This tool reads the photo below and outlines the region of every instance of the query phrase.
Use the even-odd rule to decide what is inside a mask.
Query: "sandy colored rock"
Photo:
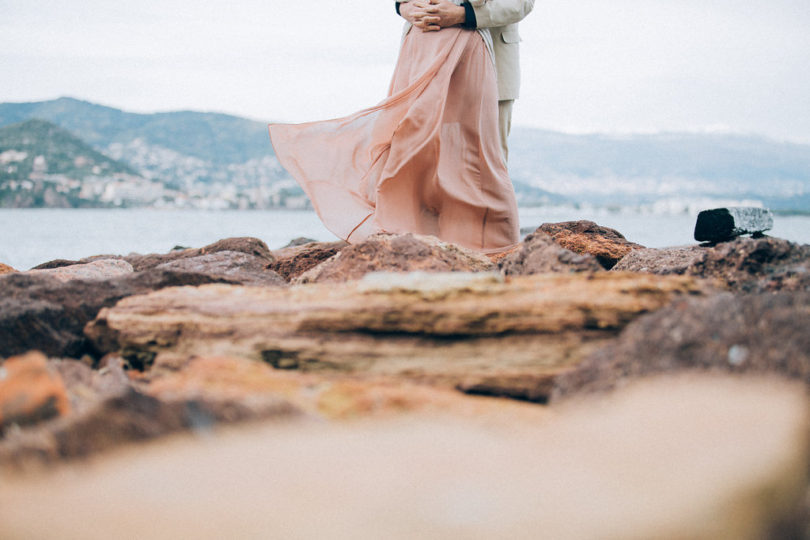
[[[188,437],[125,452],[83,467],[79,465],[41,476],[5,476],[0,483],[0,536],[11,538],[263,538],[411,538],[696,539],[766,539],[780,524],[782,532],[803,492],[808,460],[808,402],[801,387],[760,380],[691,377],[656,380],[628,388],[606,400],[588,401],[555,410],[555,417],[530,429],[490,426],[439,417],[342,425],[302,424],[271,425],[201,439]]]
[[[291,245],[273,252],[275,260],[268,265],[268,269],[275,271],[288,281],[295,278],[333,256],[349,244],[343,241],[331,242],[307,242],[299,244],[292,241]]]
[[[421,271],[436,272],[459,271],[473,272],[490,271],[496,268],[489,258],[478,252],[453,244],[443,242],[434,237],[409,234],[396,235],[386,234],[380,234],[369,237],[366,241],[345,247],[337,254],[300,275],[294,282],[299,283],[335,283],[358,279],[369,273],[379,271],[400,272]]]
[[[715,371],[767,373],[801,380],[810,386],[810,293],[788,293],[782,292],[745,295],[721,294],[704,298],[678,299],[670,305],[636,320],[623,331],[618,339],[595,353],[575,369],[556,378],[553,398],[585,392],[606,390],[621,386],[632,378],[696,368]]]
[[[688,278],[613,274],[532,276],[506,280],[498,274],[432,273],[393,274],[371,274],[362,280],[344,284],[311,285],[279,289],[215,286],[177,288],[126,299],[102,313],[85,331],[98,350],[151,360],[165,367],[180,366],[194,356],[226,355],[263,361],[278,369],[397,376],[454,385],[473,376],[513,376],[549,373],[576,362],[605,342],[638,315],[661,307],[680,295],[700,294],[702,285]]]
[[[34,424],[52,418],[69,414],[70,405],[63,381],[57,374],[49,370],[45,356],[37,352],[32,352],[25,355],[9,358],[0,365],[0,433],[13,424],[24,426]]]
[[[688,246],[673,248],[640,250],[631,252],[613,268],[618,271],[644,272],[666,275],[670,274],[691,275],[719,280],[732,290],[739,292],[786,291],[810,291],[810,245],[801,245],[777,238],[765,237],[761,238],[740,238],[712,246]]]
[[[104,259],[86,263],[59,267],[48,269],[30,270],[26,273],[32,275],[44,275],[52,277],[62,282],[66,282],[72,280],[104,280],[128,275],[133,273],[133,267],[127,262],[123,260],[113,259]]]
[[[546,233],[538,231],[526,237],[519,247],[498,261],[498,265],[502,272],[508,276],[529,275],[548,273],[594,272],[601,271],[602,267],[591,254],[578,254],[559,245]]]
[[[13,268],[12,267],[2,263],[0,263],[0,275],[8,274],[12,273],[16,273],[18,271]]]
[[[550,235],[559,245],[576,253],[593,255],[605,269],[611,269],[624,257],[633,250],[642,249],[643,246],[630,242],[619,232],[610,228],[601,226],[591,221],[582,220],[569,222],[551,223],[546,223],[540,226],[538,230]]]

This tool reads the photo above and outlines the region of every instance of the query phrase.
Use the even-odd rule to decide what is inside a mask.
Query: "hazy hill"
[[[626,206],[657,205],[658,209],[678,210],[686,205],[703,205],[715,202],[760,201],[776,209],[810,211],[810,145],[784,143],[756,136],[680,133],[622,136],[565,134],[535,129],[516,128],[511,137],[510,170],[521,204],[577,203]],[[265,123],[222,114],[187,111],[139,115],[70,98],[41,102],[0,104],[0,126],[40,117],[67,129],[112,159],[123,161],[147,178],[158,180],[171,188],[187,193],[193,186],[227,186],[242,192],[250,188],[266,193],[290,178],[274,158]]]
[[[137,175],[137,172],[127,165],[111,159],[96,150],[64,129],[44,120],[35,119],[0,128],[0,180],[27,180],[36,172],[46,175],[60,175],[79,180],[92,175],[98,176],[119,173]]]
[[[259,122],[224,114],[184,111],[150,114],[131,113],[71,98],[65,97],[50,101],[25,103],[0,103],[0,127],[33,118],[45,119],[66,129],[98,148],[105,148],[114,143],[127,143],[140,138],[148,144],[170,149],[184,155],[218,163],[240,163],[272,154],[266,123]]]

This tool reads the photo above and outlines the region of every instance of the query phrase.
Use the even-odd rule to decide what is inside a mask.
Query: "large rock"
[[[519,247],[498,261],[498,265],[503,273],[510,276],[515,275],[529,275],[553,272],[560,273],[599,271],[603,269],[593,255],[587,254],[578,254],[568,249],[562,247],[547,234],[539,230],[525,238]]]
[[[47,275],[11,274],[0,278],[0,357],[19,354],[35,348],[55,357],[65,356],[77,358],[86,353],[96,353],[88,345],[83,334],[83,327],[96,316],[101,308],[111,306],[124,297],[145,293],[167,287],[213,283],[254,283],[282,285],[286,282],[274,272],[263,269],[264,259],[242,253],[233,256],[231,251],[231,255],[200,256],[172,264],[112,279],[91,281],[75,280],[64,282]]]
[[[144,366],[153,363],[174,369],[196,356],[226,355],[264,361],[278,369],[390,376],[448,384],[484,382],[494,376],[538,380],[576,362],[609,339],[640,314],[660,308],[679,295],[700,293],[700,285],[688,278],[605,274],[578,274],[519,277],[505,282],[501,275],[452,273],[371,274],[362,280],[344,284],[328,284],[282,289],[210,286],[169,289],[120,301],[115,307],[103,310],[85,331],[97,349],[106,353],[118,352]]]
[[[631,252],[614,267],[614,271],[644,272],[664,275],[669,274],[683,274],[718,279],[735,291],[749,292],[782,290],[791,291],[810,290],[810,245],[800,245],[782,239],[766,237],[762,238],[740,238],[713,246],[696,246],[661,249],[646,249]]]
[[[6,265],[7,264],[0,263],[0,275],[1,275],[18,272],[15,269],[10,266]]]
[[[49,269],[32,269],[25,274],[34,275],[43,275],[52,277],[62,282],[79,279],[82,280],[103,280],[132,274],[134,270],[132,266],[126,261],[115,259],[104,259],[91,262],[58,267],[54,267]]]
[[[701,211],[697,218],[694,234],[695,240],[700,241],[716,242],[725,241],[744,234],[760,235],[773,227],[773,216],[769,209],[751,207],[729,207]]]
[[[438,415],[409,417],[403,421],[371,421],[333,426],[309,423],[265,426],[202,439],[177,439],[93,461],[92,466],[75,465],[44,477],[9,476],[0,483],[0,536],[11,538],[289,538],[548,538],[558,540],[598,538],[714,540],[720,538],[751,540],[800,537],[791,513],[803,498],[808,460],[808,402],[802,388],[772,381],[695,377],[652,381],[626,390],[608,400],[589,401],[554,410],[554,418],[530,426],[500,423],[488,425]]]
[[[555,398],[574,393],[605,390],[620,386],[630,379],[657,373],[696,368],[715,371],[769,373],[802,380],[810,386],[810,293],[766,293],[747,295],[726,293],[705,298],[683,298],[660,310],[637,319],[624,330],[618,340],[598,351],[572,371],[557,378],[553,394]]]
[[[611,269],[616,263],[633,250],[642,249],[643,246],[630,242],[619,232],[610,228],[601,226],[591,221],[581,220],[577,221],[554,223],[546,223],[540,226],[538,230],[550,235],[554,241],[563,247],[576,253],[593,255],[605,269]]]
[[[494,270],[495,266],[485,255],[456,245],[443,242],[434,237],[409,234],[395,235],[377,234],[362,242],[345,247],[337,254],[299,276],[295,281],[299,283],[308,283],[341,282],[358,279],[371,272],[380,271],[402,272],[417,271],[442,272],[453,271],[462,271],[473,272]]]
[[[48,367],[46,358],[40,353],[33,352],[26,355],[10,358],[0,365],[0,436],[10,425],[31,425],[55,417],[66,415],[70,410],[70,405],[62,379]]]
[[[280,286],[286,285],[286,281],[276,272],[267,268],[268,262],[266,258],[246,253],[235,251],[218,251],[212,253],[179,259],[158,265],[154,269],[178,277],[191,275],[206,276],[213,282],[253,285]]]
[[[342,249],[349,245],[341,240],[336,242],[308,242],[301,244],[290,243],[291,245],[273,252],[275,260],[266,267],[276,272],[288,281],[296,278],[307,271],[335,255]]]

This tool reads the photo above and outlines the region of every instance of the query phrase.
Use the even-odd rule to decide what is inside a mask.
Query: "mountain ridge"
[[[673,200],[760,203],[785,211],[810,211],[810,145],[774,140],[760,135],[717,133],[594,134],[572,134],[515,126],[510,139],[510,173],[521,204],[584,204],[600,206],[651,205]],[[134,113],[67,97],[48,101],[0,104],[0,126],[38,116],[65,128],[111,158],[127,163],[146,178],[157,180],[180,192],[195,186],[231,186],[237,190],[256,189],[271,191],[283,182],[299,196],[297,188],[275,158],[264,122],[213,112],[180,111],[153,113]]]

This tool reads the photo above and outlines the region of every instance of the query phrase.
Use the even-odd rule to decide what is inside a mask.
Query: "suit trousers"
[[[499,100],[499,127],[500,141],[504,159],[504,163],[508,161],[508,139],[511,129],[511,125],[512,111],[515,100]]]

